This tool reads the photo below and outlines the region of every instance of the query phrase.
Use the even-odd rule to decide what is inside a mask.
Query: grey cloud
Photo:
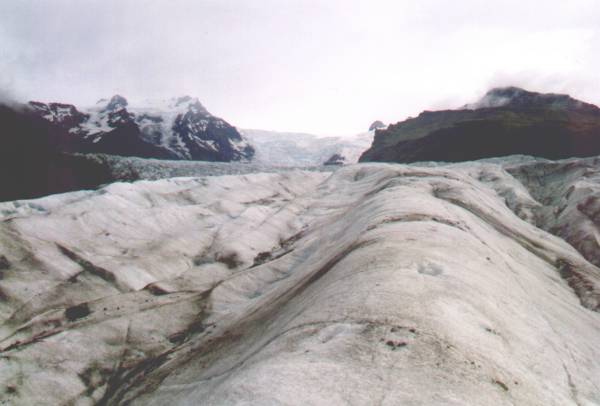
[[[499,2],[424,0],[420,1],[296,0],[163,0],[24,0],[0,2],[0,87],[12,97],[23,99],[60,100],[84,105],[118,92],[131,99],[160,98],[186,94],[198,96],[209,110],[242,127],[341,134],[362,131],[376,118],[391,123],[430,107],[455,107],[472,101],[493,85],[520,85],[539,90],[571,92],[592,102],[600,103],[600,89],[597,78],[598,20],[600,16],[600,3],[589,0],[534,2],[511,0]]]

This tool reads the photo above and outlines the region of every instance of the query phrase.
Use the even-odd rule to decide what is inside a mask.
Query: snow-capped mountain
[[[91,152],[130,156],[176,159],[216,161],[237,161],[250,160],[253,156],[254,150],[235,128],[223,120],[210,114],[197,98],[186,96],[158,102],[148,102],[138,106],[131,106],[124,97],[116,95],[109,99],[102,99],[95,106],[79,111],[75,106],[61,103],[50,103],[30,102],[28,106],[32,112],[55,126],[64,130],[73,136],[72,142],[75,146],[71,148],[77,152]]]
[[[328,162],[335,154],[344,158],[338,163],[352,164],[357,162],[360,156],[372,143],[374,131],[367,132],[347,137],[328,137],[302,133],[294,133],[247,129],[243,129],[242,133],[254,147],[256,152],[254,158],[255,162],[277,166],[318,166]]]
[[[0,405],[249,405],[409,404],[414,405],[600,405],[600,262],[599,229],[600,169],[598,157],[556,162],[511,156],[491,162],[472,162],[450,165],[361,164],[344,167],[330,173],[299,171],[208,177],[191,177],[111,184],[97,191],[82,191],[0,204]]]

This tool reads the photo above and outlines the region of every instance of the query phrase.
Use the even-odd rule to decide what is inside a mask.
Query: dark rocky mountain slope
[[[101,100],[95,107],[82,112],[71,104],[31,102],[25,105],[0,105],[0,201],[37,197],[50,194],[95,187],[115,180],[108,160],[89,157],[81,154],[98,153],[125,156],[178,160],[197,160],[217,162],[246,161],[253,157],[254,149],[235,128],[223,120],[210,114],[196,98],[184,97],[140,108],[128,106],[127,100],[119,95],[107,100]]]
[[[600,155],[600,109],[594,105],[582,102],[565,95],[536,93],[513,87],[492,89],[477,103],[465,106],[459,110],[426,111],[416,117],[391,125],[386,129],[377,130],[372,146],[360,158],[360,162],[373,161],[396,162],[435,161],[457,162],[518,154],[522,154],[552,159]]]
[[[0,121],[2,125],[0,135],[0,201],[29,198],[73,190],[96,187],[111,180],[108,167],[101,162],[70,154],[76,147],[72,141],[71,136],[49,122],[26,111],[0,105]]]

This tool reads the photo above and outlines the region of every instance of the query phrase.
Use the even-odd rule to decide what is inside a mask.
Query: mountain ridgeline
[[[597,106],[574,99],[567,95],[536,93],[513,87],[491,89],[479,102],[467,105],[458,110],[425,111],[415,118],[411,118],[376,131],[372,146],[361,155],[360,162],[374,161],[407,163],[421,161],[440,161],[453,162],[466,161],[517,154],[553,159],[600,155],[600,110]]]
[[[88,154],[103,154],[175,160],[196,160],[220,162],[249,161],[254,157],[254,149],[235,128],[223,120],[210,114],[197,99],[187,96],[141,107],[130,107],[126,99],[117,95],[108,100],[100,100],[94,107],[81,111],[72,104],[31,102],[17,105],[0,105],[0,200],[23,199],[87,188],[94,188],[102,184],[117,180],[112,176],[109,161]]]
[[[45,120],[53,127],[70,135],[63,140],[68,144],[61,148],[65,150],[87,153],[101,153],[148,158],[217,161],[223,162],[249,160],[254,156],[254,150],[242,137],[236,128],[221,119],[210,114],[196,98],[185,96],[158,103],[149,103],[141,107],[130,107],[126,99],[116,94],[110,100],[102,99],[93,107],[83,112],[78,111],[76,107],[68,104],[31,102],[26,106],[27,112]]]
[[[256,130],[239,130],[222,119],[214,116],[195,98],[187,96],[137,106],[118,95],[100,101],[90,108],[80,109],[71,104],[32,102],[0,107],[0,201],[31,198],[81,189],[94,189],[103,184],[119,181],[132,181],[141,179],[139,167],[152,167],[143,173],[153,172],[151,178],[161,177],[153,173],[184,173],[188,176],[207,174],[200,169],[208,166],[168,162],[172,160],[193,161],[253,163],[261,167],[280,167],[337,166],[370,161],[409,163],[421,161],[457,162],[512,155],[524,155],[552,159],[600,155],[600,108],[565,95],[536,93],[513,87],[491,89],[480,101],[454,110],[425,111],[417,117],[387,126],[380,121],[374,121],[367,132],[350,137],[320,137],[308,134],[287,133]],[[153,158],[137,161],[122,157]]]

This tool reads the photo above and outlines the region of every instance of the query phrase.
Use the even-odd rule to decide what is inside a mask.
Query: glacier
[[[240,129],[242,134],[256,150],[252,163],[283,167],[316,166],[322,165],[336,153],[344,158],[344,164],[356,164],[361,154],[371,146],[374,136],[375,130],[353,135],[343,136],[321,136],[312,134],[271,131],[251,129]]]
[[[598,229],[600,222],[600,158],[551,161],[521,156],[455,164],[356,164],[328,172],[295,169],[214,176],[194,176],[111,184],[95,191],[82,191],[0,204],[0,404],[197,405],[251,404],[296,405],[363,404],[600,405],[600,268]]]

